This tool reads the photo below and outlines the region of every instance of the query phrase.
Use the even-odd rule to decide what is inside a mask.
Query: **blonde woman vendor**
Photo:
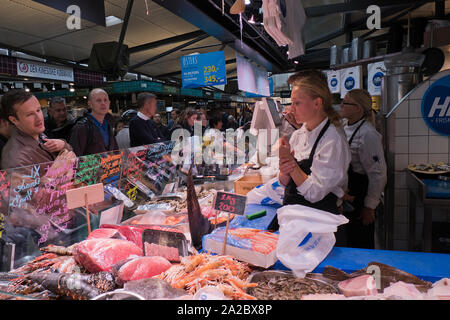
[[[347,238],[348,246],[362,248],[374,248],[375,210],[379,203],[387,180],[387,173],[381,135],[377,131],[374,126],[375,122],[372,107],[371,95],[365,90],[361,89],[356,89],[347,93],[341,104],[341,116],[348,120],[344,128],[350,147],[352,159],[350,167],[348,172],[349,176],[348,191],[344,198],[352,203],[354,210],[344,213],[350,221],[347,226]]]
[[[280,164],[279,182],[286,186],[283,203],[284,205],[299,204],[330,212],[334,214],[339,214],[338,203],[343,196],[347,187],[347,173],[351,158],[349,147],[342,126],[340,114],[332,108],[332,96],[328,87],[326,77],[322,72],[314,70],[304,70],[293,75],[287,80],[292,87],[291,98],[292,102],[291,109],[297,123],[303,123],[302,127],[294,132],[289,140],[285,137],[281,137],[279,150]],[[338,230],[336,245],[343,245],[342,240],[338,235],[340,231]]]

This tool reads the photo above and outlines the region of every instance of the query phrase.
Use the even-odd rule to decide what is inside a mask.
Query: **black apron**
[[[348,187],[349,191],[348,194],[355,197],[351,203],[354,209],[350,212],[345,212],[344,214],[350,221],[347,225],[347,243],[349,247],[374,249],[374,223],[364,226],[360,218],[361,212],[364,207],[364,200],[367,195],[368,189],[368,176],[365,174],[361,174],[354,171],[352,165],[350,164],[348,172]],[[356,134],[365,122],[365,120],[363,120],[353,133],[349,141],[349,146],[350,146]]]
[[[329,212],[335,214],[339,214],[337,204],[338,197],[334,194],[330,192],[321,200],[317,202],[313,203],[307,200],[301,195],[297,192],[297,186],[292,178],[285,188],[284,198],[283,201],[283,205],[291,205],[298,204],[321,210]],[[316,149],[319,142],[326,131],[330,124],[329,119],[326,124],[320,132],[315,142],[308,158],[296,162],[300,167],[307,175],[311,175],[311,169]],[[278,230],[279,227],[278,222],[276,214],[272,222],[269,226],[268,230]],[[336,234],[336,239],[338,244],[338,237]]]

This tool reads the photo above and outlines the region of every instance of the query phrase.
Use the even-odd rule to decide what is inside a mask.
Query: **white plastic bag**
[[[305,277],[306,273],[313,271],[325,258],[332,249],[336,241],[334,234],[337,230],[337,226],[350,222],[344,215],[337,215],[324,211],[300,205],[287,205],[278,209],[277,212],[279,227],[279,238],[277,246],[277,258],[287,267],[292,270],[296,277]]]
[[[284,191],[285,187],[279,183],[278,177],[274,177],[265,183],[258,186],[254,188],[249,192],[247,194],[247,198],[248,204],[260,204],[264,205],[271,204],[276,204],[274,203],[283,204]]]

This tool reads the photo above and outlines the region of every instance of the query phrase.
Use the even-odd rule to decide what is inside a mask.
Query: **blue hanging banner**
[[[225,58],[224,51],[218,51],[209,53],[183,56],[181,59],[182,85],[183,88],[195,88],[216,85],[223,85],[227,83],[226,79]]]

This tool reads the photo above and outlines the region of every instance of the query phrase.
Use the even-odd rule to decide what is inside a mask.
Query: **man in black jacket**
[[[107,93],[103,89],[97,88],[89,92],[88,103],[92,111],[86,116],[77,122],[73,128],[70,140],[70,144],[77,156],[82,156],[86,155],[106,152],[119,149],[113,132],[113,128],[109,113],[110,101]]]
[[[129,125],[130,141],[131,148],[133,147],[161,142],[167,140],[163,133],[159,129],[151,117],[156,114],[157,106],[156,96],[154,94],[147,92],[143,92],[137,95],[137,106],[139,111],[136,116],[132,118]]]
[[[70,138],[72,128],[75,123],[73,117],[67,113],[67,109],[65,99],[61,97],[55,97],[50,100],[50,104],[48,110],[48,116],[45,120],[45,126],[46,130],[45,133],[49,138],[56,139],[63,139],[67,142]]]

